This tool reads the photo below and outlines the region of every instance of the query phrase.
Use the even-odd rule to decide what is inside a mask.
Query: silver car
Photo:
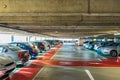
[[[10,58],[5,56],[0,56],[0,80],[1,80],[2,77],[9,74],[16,68],[16,64],[13,59]]]
[[[101,48],[101,52],[104,54],[109,55],[113,57],[114,57],[118,56],[117,49],[118,43],[112,43],[114,44],[110,44],[106,46],[102,47]]]
[[[30,56],[27,50],[24,50],[18,47],[8,44],[1,44],[0,47],[0,55],[7,56],[11,58],[16,61],[17,64],[23,64],[28,61],[29,61],[30,57]]]

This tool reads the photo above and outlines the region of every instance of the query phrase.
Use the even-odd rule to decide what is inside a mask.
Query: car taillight
[[[23,53],[19,53],[18,56],[19,57],[23,57],[25,55]]]
[[[34,52],[36,51],[32,49],[32,52]]]

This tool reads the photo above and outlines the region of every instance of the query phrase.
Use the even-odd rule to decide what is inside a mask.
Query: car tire
[[[113,57],[117,57],[117,55],[118,55],[116,50],[112,50],[111,52],[110,50],[110,55]]]

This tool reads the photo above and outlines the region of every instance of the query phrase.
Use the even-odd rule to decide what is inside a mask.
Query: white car
[[[9,74],[16,68],[16,64],[12,58],[4,56],[0,56],[0,80],[1,80],[2,77]]]
[[[20,64],[24,65],[24,63],[30,60],[30,56],[27,50],[24,50],[16,46],[15,46],[8,44],[0,44],[0,55],[7,56],[11,58],[16,61],[17,64],[19,65]]]
[[[46,41],[41,41],[44,45],[45,46],[45,50],[50,50],[50,44]]]

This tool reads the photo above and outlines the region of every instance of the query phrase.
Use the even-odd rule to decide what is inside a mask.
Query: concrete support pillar
[[[15,36],[11,35],[11,42],[14,42],[14,37]]]
[[[115,37],[114,38],[114,42],[117,43],[119,42],[119,39]]]
[[[29,42],[29,36],[26,37],[26,42]]]
[[[35,35],[35,37],[35,42],[37,39]]]
[[[82,46],[84,41],[86,40],[81,38],[79,40],[79,45]]]
[[[106,42],[108,42],[108,38],[106,37],[104,37],[103,41]]]

